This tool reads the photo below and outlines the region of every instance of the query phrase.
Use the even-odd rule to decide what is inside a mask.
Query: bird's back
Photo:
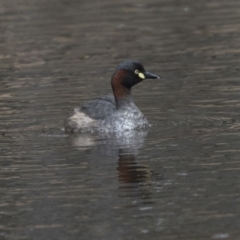
[[[116,105],[114,96],[110,94],[99,98],[87,101],[86,101],[80,109],[78,108],[74,109],[74,113],[69,117],[65,120],[64,125],[66,133],[67,132],[90,131],[91,131],[98,128],[100,122],[107,120],[112,114],[116,109]]]
[[[106,119],[109,115],[111,115],[116,108],[116,104],[114,96],[111,94],[104,96],[96,99],[90,100],[84,103],[81,109],[81,111],[89,117],[93,119],[100,120]]]

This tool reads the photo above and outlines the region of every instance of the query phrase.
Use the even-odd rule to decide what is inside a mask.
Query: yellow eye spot
[[[142,73],[138,73],[139,78],[144,79],[145,79],[145,75]]]
[[[135,70],[135,74],[139,74],[139,70]]]

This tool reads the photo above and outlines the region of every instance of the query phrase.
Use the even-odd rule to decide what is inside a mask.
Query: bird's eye
[[[139,74],[139,70],[135,70],[135,74]]]

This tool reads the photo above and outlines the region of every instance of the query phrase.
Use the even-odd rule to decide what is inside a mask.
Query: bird
[[[86,101],[81,108],[75,108],[72,114],[64,120],[64,128],[66,133],[89,132],[119,132],[148,129],[150,125],[147,119],[135,104],[132,98],[131,91],[132,87],[146,79],[159,79],[159,76],[156,75],[147,71],[139,61],[125,60],[118,65],[111,79],[111,83],[113,94],[109,94],[92,100]]]

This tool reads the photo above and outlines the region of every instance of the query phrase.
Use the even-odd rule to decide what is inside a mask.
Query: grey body
[[[150,126],[147,120],[132,100],[131,95],[122,100],[121,107],[117,108],[116,105],[115,99],[113,95],[107,95],[100,98],[88,101],[84,103],[81,109],[75,109],[74,114],[65,120],[65,130],[68,132],[93,132],[97,131],[106,132],[119,132],[137,129],[146,129]]]

